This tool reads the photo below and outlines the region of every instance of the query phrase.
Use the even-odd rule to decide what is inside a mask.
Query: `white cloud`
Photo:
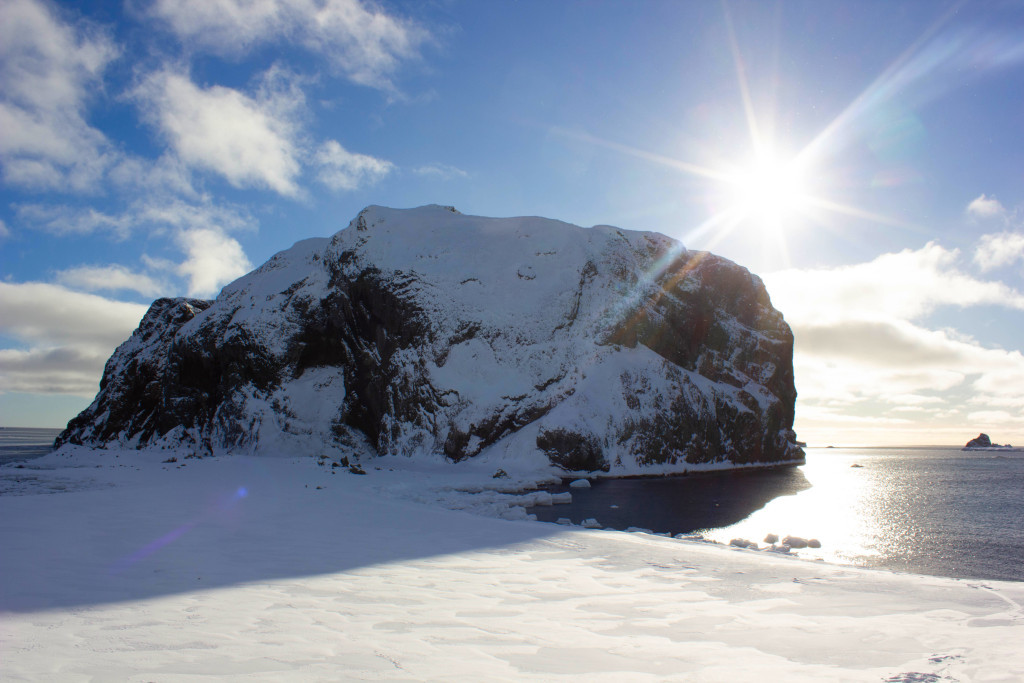
[[[10,237],[10,231],[5,222],[0,218],[0,239],[2,239]]]
[[[1018,261],[1024,261],[1024,234],[1012,232],[1003,232],[996,234],[989,234],[982,236],[974,254],[974,262],[984,271],[989,271],[994,269],[1011,265]]]
[[[973,385],[985,396],[977,402],[983,405],[1013,406],[1024,409],[1024,362],[1021,362],[1020,354],[1016,352],[1015,357],[1016,362],[1005,366],[998,373],[994,372],[985,374],[976,379]]]
[[[397,18],[357,0],[155,0],[149,5],[148,14],[161,20],[186,44],[219,54],[240,55],[261,44],[293,42],[327,58],[335,68],[356,83],[388,90],[394,89],[391,77],[403,61],[418,58],[421,46],[430,39],[428,32],[417,24]]]
[[[940,404],[944,403],[943,399],[936,396],[932,396],[916,394],[897,394],[889,396],[889,399],[900,406],[905,408],[924,409],[924,406]]]
[[[1008,376],[1024,372],[1024,358],[1019,351],[986,348],[974,342],[965,342],[951,337],[946,331],[929,329],[904,321],[893,320],[888,323],[848,321],[819,327],[794,325],[796,343],[795,362],[799,390],[803,400],[850,402],[859,399],[878,400],[902,405],[907,394],[917,396],[923,392],[943,392],[968,383],[973,391],[989,396],[1004,390],[1010,395],[1024,397],[1024,385],[1007,383]],[[913,404],[921,404],[924,398],[933,404],[947,400],[937,397],[912,398]]]
[[[252,266],[239,243],[219,230],[209,229],[182,230],[176,239],[186,254],[186,259],[177,269],[178,273],[189,278],[189,296],[207,296],[216,294],[223,285],[250,271]]]
[[[139,304],[116,301],[93,295],[73,291],[61,286],[37,282],[23,283],[0,283],[0,333],[32,343],[47,345],[73,343],[93,347],[112,348],[124,340],[137,325],[147,307]]]
[[[287,101],[295,94],[286,95],[278,88],[261,89],[262,100],[251,98],[237,90],[220,86],[199,88],[185,75],[168,70],[152,74],[133,92],[144,113],[166,138],[176,154],[185,164],[222,174],[235,187],[265,187],[287,196],[295,196],[300,192],[295,180],[300,172],[295,126],[286,113],[294,111],[294,103]]]
[[[61,20],[49,5],[33,0],[7,0],[0,4],[0,131],[0,163],[5,181],[12,184],[41,189],[53,188],[83,190],[93,189],[116,156],[104,135],[85,121],[85,109],[91,95],[102,88],[101,76],[108,63],[118,55],[118,49],[111,39],[93,25],[82,22],[72,25]]]
[[[0,283],[0,335],[21,341],[28,349],[0,349],[0,391],[21,391],[31,393],[62,393],[89,396],[95,394],[104,363],[118,345],[128,338],[146,312],[147,306],[114,300],[73,291],[61,286],[42,283]]]
[[[978,346],[951,339],[944,331],[928,330],[900,320],[884,321],[845,320],[822,325],[803,323],[798,326],[800,349],[804,353],[839,359],[849,358],[874,367],[905,368],[912,367],[921,368],[925,367],[940,368],[959,367],[971,361],[973,352]]]
[[[764,275],[764,280],[775,306],[785,313],[787,320],[798,323],[856,319],[865,320],[915,319],[930,313],[940,306],[954,305],[963,307],[990,304],[1024,310],[1024,295],[1003,283],[979,280],[957,269],[956,264],[960,256],[958,250],[948,250],[934,243],[929,243],[920,249],[884,254],[867,263],[828,269],[790,270]]]
[[[1000,410],[985,410],[972,412],[967,415],[967,419],[973,423],[978,425],[978,428],[983,432],[989,428],[988,425],[995,425],[1004,424],[1021,418],[1020,413],[1014,414]]]
[[[54,348],[38,348],[30,350],[0,349],[0,392],[20,392],[40,394],[66,394],[91,397],[96,394],[103,367],[109,355],[94,351],[85,351],[69,347]]]
[[[82,266],[61,271],[56,276],[57,282],[68,287],[89,291],[133,291],[145,296],[156,297],[169,291],[169,287],[146,274],[133,271],[122,265],[109,265],[107,266]]]
[[[842,413],[884,432],[890,428],[877,421],[883,414],[905,406],[926,407],[928,415],[911,427],[878,438],[892,444],[901,436],[919,442],[930,439],[926,420],[931,419],[939,443],[951,433],[973,429],[964,404],[976,405],[978,410],[1024,406],[1024,356],[1020,351],[984,347],[975,339],[953,329],[929,329],[921,320],[943,306],[969,307],[991,305],[1024,311],[1024,295],[1001,282],[980,280],[959,270],[960,254],[931,243],[919,249],[884,255],[866,263],[829,269],[791,270],[763,276],[773,301],[793,328],[795,340],[794,365],[798,392],[797,429],[813,440],[832,441],[835,437],[822,436],[831,428],[854,423],[837,420]]]
[[[373,184],[389,174],[395,168],[391,162],[370,156],[346,151],[337,141],[329,140],[316,152],[315,161],[320,166],[319,180],[328,187],[335,190],[355,190],[362,186]]]
[[[967,208],[967,213],[978,218],[1008,218],[1008,213],[1004,206],[994,197],[988,197],[984,194],[982,194],[970,202]]]

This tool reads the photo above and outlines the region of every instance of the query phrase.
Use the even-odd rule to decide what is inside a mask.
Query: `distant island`
[[[1004,445],[993,443],[988,435],[984,433],[980,433],[978,437],[970,440],[966,444],[961,450],[965,451],[990,450],[1024,450],[1020,448],[1015,448],[1009,444]]]

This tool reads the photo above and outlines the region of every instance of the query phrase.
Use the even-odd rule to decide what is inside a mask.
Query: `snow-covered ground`
[[[167,454],[76,451],[74,458],[55,454],[0,473],[0,678],[7,680],[440,680],[949,681],[1018,681],[1024,678],[1024,583],[941,579],[837,566],[774,554],[652,536],[501,519],[445,508],[462,507],[494,515],[517,516],[514,494],[483,490],[493,483],[514,490],[517,482],[467,467],[388,459],[364,477],[308,459],[232,457],[162,463]]]

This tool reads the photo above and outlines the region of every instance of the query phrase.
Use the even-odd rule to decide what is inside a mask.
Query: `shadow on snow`
[[[272,458],[237,457],[190,462],[186,469],[169,468],[146,480],[105,488],[56,494],[0,497],[0,611],[25,612],[141,600],[195,591],[371,568],[376,565],[518,544],[561,533],[565,527],[531,522],[513,522],[391,499],[384,501],[374,492],[376,476],[325,476],[318,468]],[[547,516],[595,516],[608,526],[644,526],[658,530],[674,530],[648,516],[653,512],[673,520],[688,519],[684,527],[720,526],[738,521],[774,498],[808,486],[801,472],[793,470],[667,479],[600,481],[590,492],[574,489],[575,513],[565,506],[537,510]],[[623,519],[608,514],[608,500],[618,500]],[[604,507],[600,514],[585,511],[588,500]]]

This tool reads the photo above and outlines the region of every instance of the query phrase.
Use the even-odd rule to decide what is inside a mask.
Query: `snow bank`
[[[524,480],[493,480],[491,471],[453,477],[424,463],[383,459],[364,477],[302,459],[237,457],[164,461],[152,454],[80,451],[72,459],[59,453],[28,464],[25,469],[0,468],[9,495],[0,497],[0,644],[4,680],[340,680],[539,680],[860,681],[1019,680],[1024,677],[1024,583],[931,578],[829,565],[778,555],[648,535],[493,519],[411,502],[420,499],[451,504],[481,496],[496,505],[523,493]],[[66,492],[46,495],[58,480]]]

